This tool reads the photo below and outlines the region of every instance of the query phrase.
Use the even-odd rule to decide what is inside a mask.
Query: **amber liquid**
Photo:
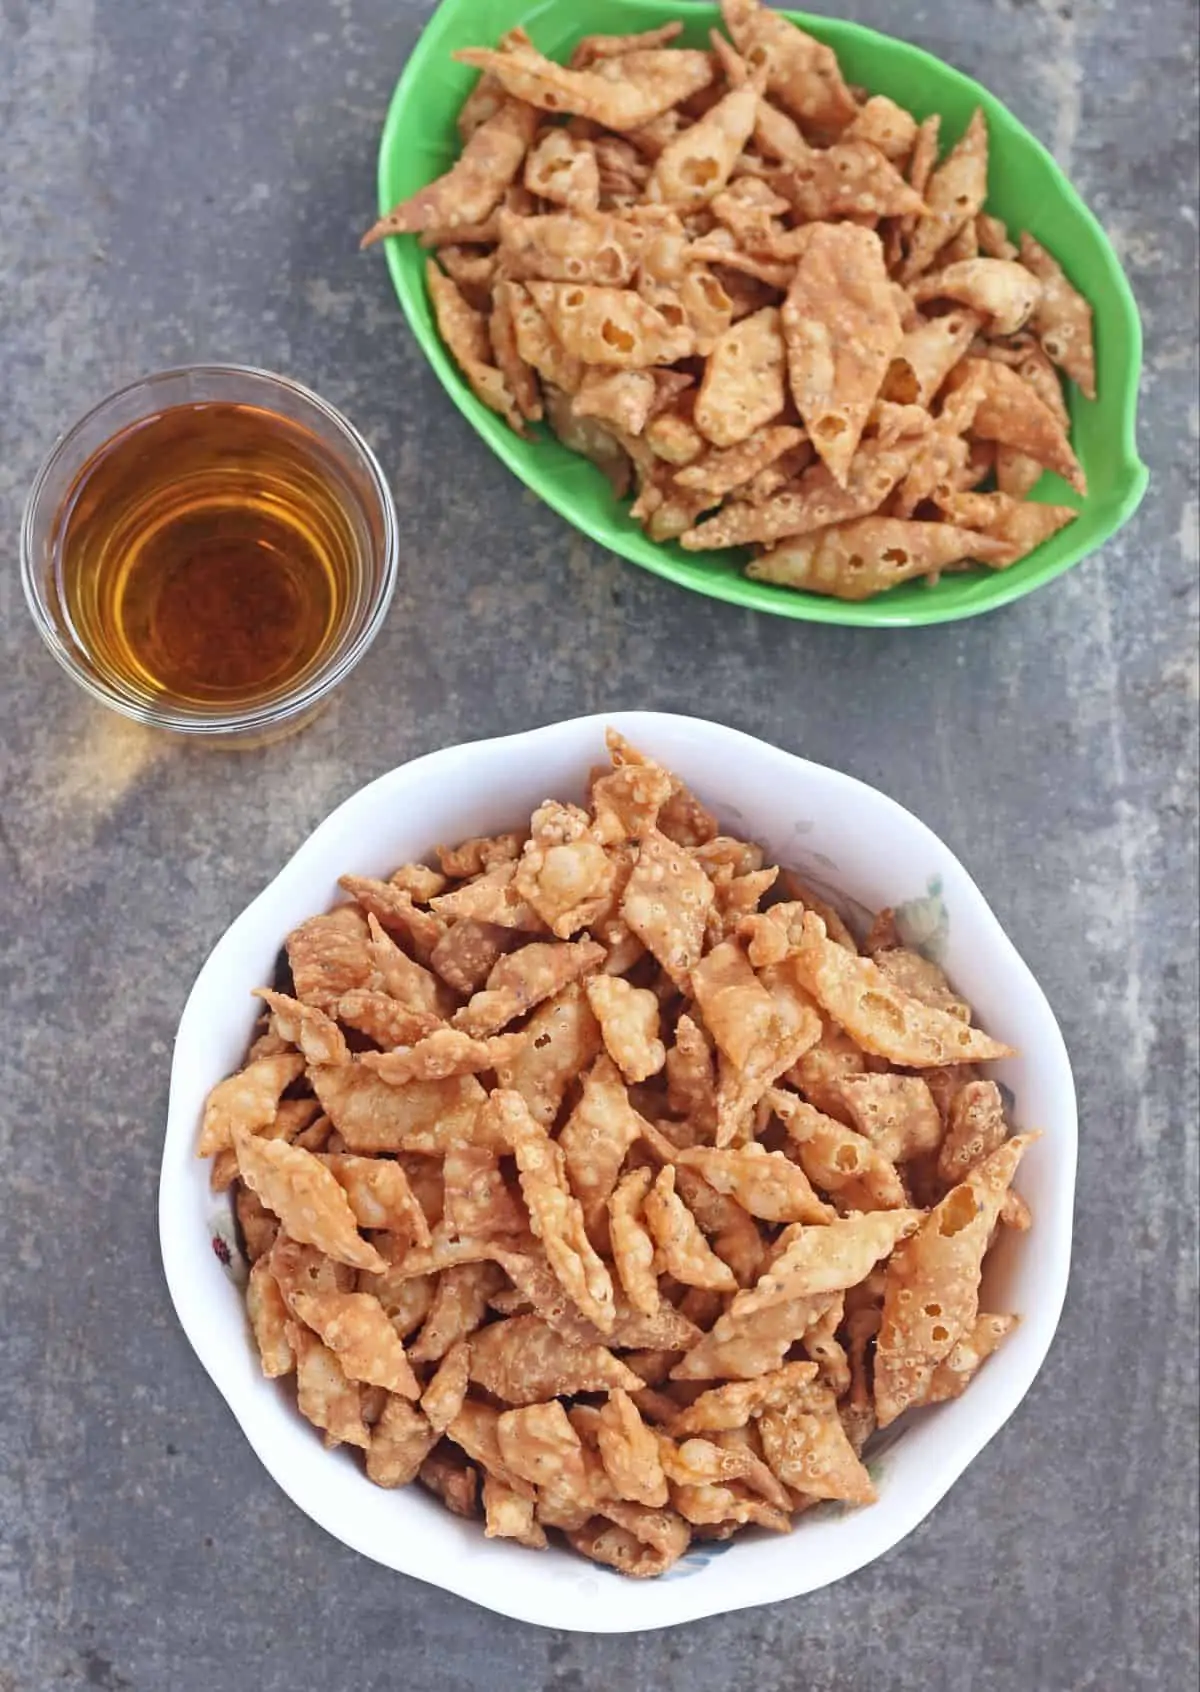
[[[141,422],[108,441],[82,468],[58,518],[58,590],[72,633],[93,667],[106,679],[155,701],[222,712],[261,705],[290,692],[330,653],[359,588],[362,552],[351,492],[330,449],[300,425],[260,408],[225,402],[175,406]]]

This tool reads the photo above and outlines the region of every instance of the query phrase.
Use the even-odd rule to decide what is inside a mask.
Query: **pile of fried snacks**
[[[859,946],[832,908],[748,842],[730,837],[674,775],[609,732],[611,763],[592,772],[587,808],[547,799],[521,831],[467,840],[381,880],[344,875],[349,902],[296,928],[242,1069],[209,1093],[199,1141],[217,1190],[230,1189],[250,1271],[245,1304],[265,1375],[291,1380],[300,1412],[334,1444],[359,1447],[370,1479],[387,1488],[418,1481],[462,1516],[483,1515],[486,1533],[541,1548],[555,1529],[578,1551],[633,1576],[661,1574],[697,1539],[727,1538],[747,1522],[780,1532],[817,1500],[872,1501],[864,1442],[907,1409],[957,1397],[1017,1320],[979,1307],[980,1272],[998,1226],[1026,1229],[1030,1213],[1009,1185],[1031,1134],[1010,1136],[1000,1092],[976,1067],[1010,1050],[981,1031],[939,968],[903,945],[887,910]]]
[[[988,132],[981,110],[943,157],[936,114],[921,123],[889,98],[846,86],[833,51],[757,0],[722,0],[729,40],[713,31],[710,51],[672,46],[682,23],[636,36],[584,38],[563,67],[538,53],[522,30],[454,57],[482,71],[458,118],[463,150],[453,169],[384,216],[363,240],[414,233],[428,249],[427,282],[440,334],[476,395],[521,434],[543,417],[564,444],[599,464],[654,541],[678,540],[687,550],[752,547],[751,578],[853,601],[976,563],[1004,569],[1050,538],[1077,514],[1073,507],[1025,500],[1047,468],[1084,495],[1086,478],[1072,448],[1060,371],[1095,397],[1092,310],[1047,250],[988,214]]]

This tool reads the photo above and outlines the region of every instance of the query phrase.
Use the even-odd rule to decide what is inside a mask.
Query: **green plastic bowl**
[[[971,616],[1011,602],[1065,571],[1112,536],[1138,508],[1149,478],[1136,450],[1136,409],[1141,362],[1141,328],[1132,292],[1104,232],[1045,148],[985,88],[922,50],[851,22],[787,13],[836,51],[847,81],[890,96],[919,117],[941,113],[943,149],[958,138],[976,105],[986,112],[991,140],[989,209],[1016,231],[1027,229],[1051,251],[1095,308],[1098,399],[1089,403],[1069,384],[1073,445],[1086,471],[1090,491],[1076,520],[1017,564],[1001,572],[978,568],[944,577],[936,586],[908,583],[867,602],[851,604],[745,578],[742,552],[691,554],[674,544],[647,539],[597,469],[559,444],[546,430],[523,441],[474,396],[438,337],[424,282],[425,252],[411,235],[384,242],[393,283],[412,330],[451,398],[502,460],[543,500],[590,537],[633,563],[696,592],[775,615],[846,625],[888,627],[938,623]],[[687,20],[683,41],[700,46],[720,20],[717,6],[684,0],[444,0],[415,47],[393,96],[382,135],[377,182],[381,214],[447,169],[460,150],[454,120],[476,74],[449,57],[460,46],[494,44],[506,30],[523,24],[543,53],[563,59],[582,34],[644,30],[674,18]],[[1049,502],[1081,504],[1058,478],[1047,472],[1034,495]]]

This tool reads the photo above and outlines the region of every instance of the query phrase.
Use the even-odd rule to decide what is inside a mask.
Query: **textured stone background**
[[[10,565],[0,581],[0,963],[7,1005],[0,1061],[2,1134],[0,1692],[197,1692],[501,1688],[855,1692],[1179,1692],[1196,1677],[1196,719],[1195,12],[1189,0],[944,0],[908,8],[851,0],[849,14],[902,32],[987,82],[1056,151],[1118,243],[1144,312],[1148,356],[1139,440],[1154,480],[1140,516],[1102,555],[1009,612],[941,630],[870,634],[777,622],[687,596],[602,554],[521,492],[447,402],[408,338],[378,256],[358,257],[355,237],[372,215],[376,137],[392,83],[431,7],[424,0],[242,0],[0,0],[0,508]],[[962,854],[1055,1004],[1077,1067],[1083,1140],[1073,1283],[1057,1345],[1022,1410],[904,1547],[831,1591],[664,1634],[600,1639],[531,1631],[375,1567],[328,1540],[267,1480],[174,1324],[157,1260],[155,1189],[173,1030],[191,977],[218,934],[330,807],[386,767],[457,740],[620,704],[705,712],[877,784],[917,811]],[[31,632],[15,580],[22,495],[55,431],[111,386],[154,367],[206,356],[288,370],[346,408],[377,447],[395,486],[406,550],[403,581],[384,635],[331,711],[299,739],[242,757],[186,750],[99,712],[65,682]]]

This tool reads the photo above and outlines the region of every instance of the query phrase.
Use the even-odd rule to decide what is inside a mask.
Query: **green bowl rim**
[[[745,576],[714,573],[707,583],[686,579],[675,556],[667,548],[652,557],[634,557],[614,546],[602,527],[573,509],[569,497],[530,486],[520,465],[521,449],[528,444],[502,425],[494,431],[480,426],[492,416],[463,381],[439,337],[431,337],[433,351],[423,341],[403,263],[401,242],[412,237],[390,236],[382,241],[393,286],[415,339],[454,404],[518,480],[560,516],[606,550],[686,590],[747,609],[799,620],[862,628],[908,628],[964,620],[1008,605],[1057,578],[1112,539],[1137,511],[1148,487],[1149,471],[1137,451],[1137,414],[1143,362],[1143,330],[1135,296],[1107,233],[1047,147],[986,86],[920,46],[849,19],[820,16],[781,7],[781,13],[820,39],[842,35],[869,46],[877,43],[902,48],[935,75],[952,77],[984,110],[990,120],[1009,125],[1040,155],[1057,189],[1093,234],[1129,336],[1126,388],[1121,414],[1121,453],[1129,479],[1104,537],[1068,553],[1032,580],[1001,570],[986,579],[991,590],[981,602],[941,606],[932,591],[926,604],[910,600],[889,606],[887,594],[854,604],[807,593],[752,583]],[[381,217],[392,207],[385,180],[409,93],[424,72],[437,44],[436,22],[443,11],[456,9],[461,0],[443,0],[421,31],[393,91],[381,135],[377,167],[377,200]],[[715,0],[669,0],[669,4],[712,11]],[[764,588],[788,597],[763,599],[748,590]]]

